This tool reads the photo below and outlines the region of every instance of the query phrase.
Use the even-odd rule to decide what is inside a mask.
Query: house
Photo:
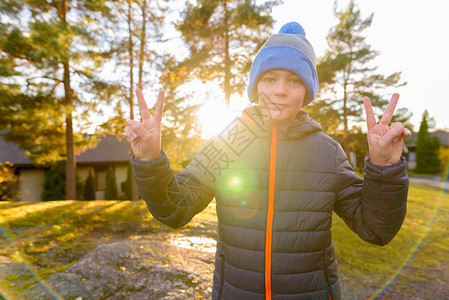
[[[416,167],[416,148],[418,133],[412,133],[412,135],[408,137],[404,138],[404,142],[406,145],[408,151],[407,151],[405,155],[408,163],[408,168],[412,170]],[[442,146],[446,148],[449,147],[449,131],[439,130],[432,132],[429,133],[433,136],[437,136],[439,138],[441,145]]]
[[[119,195],[123,193],[121,189],[121,182],[125,181],[127,176],[127,169],[130,157],[130,145],[125,136],[115,136],[110,135],[99,138],[101,139],[96,148],[87,150],[76,157],[76,172],[84,182],[90,170],[94,176],[96,188],[96,199],[104,199],[104,195],[106,179],[106,172],[110,166],[115,166],[116,178]],[[15,173],[20,177],[20,201],[41,201],[41,195],[43,191],[42,182],[43,184],[45,169],[34,165],[26,156],[25,151],[19,148],[14,143],[6,142],[0,134],[0,162],[4,163],[8,161],[14,164],[15,168]]]

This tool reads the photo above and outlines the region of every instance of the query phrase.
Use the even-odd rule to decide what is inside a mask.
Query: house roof
[[[440,130],[436,130],[438,131],[429,132],[431,136],[436,136],[439,138],[441,145],[445,147],[449,146],[449,131]],[[413,132],[412,135],[404,138],[404,141],[408,147],[416,147],[417,140],[418,134],[417,132]]]
[[[440,140],[442,146],[449,146],[449,132],[440,130],[439,130],[434,133],[436,135],[437,135]]]
[[[26,157],[25,150],[21,149],[14,144],[10,142],[8,142],[4,140],[2,135],[0,135],[0,162],[4,163],[8,161],[15,164],[16,165],[32,165],[32,162]]]
[[[116,136],[109,135],[102,137],[98,137],[101,139],[96,148],[88,149],[82,153],[76,156],[76,162],[81,164],[92,163],[117,162],[128,162],[130,158],[129,149],[130,151],[130,145],[125,136]],[[8,161],[17,166],[33,166],[33,164],[26,156],[26,151],[18,147],[13,143],[5,141],[0,133],[0,162],[4,162]]]
[[[128,162],[131,156],[129,153],[130,149],[130,145],[128,141],[124,135],[120,136],[106,135],[108,136],[102,137],[96,148],[88,149],[76,157],[76,161],[80,163],[107,162]]]

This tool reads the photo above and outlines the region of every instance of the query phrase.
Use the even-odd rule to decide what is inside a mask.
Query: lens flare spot
[[[234,176],[229,179],[227,186],[233,191],[238,192],[243,190],[244,182],[242,178],[238,176]]]
[[[241,200],[241,199],[233,201],[232,204],[231,211],[233,215],[241,219],[248,219],[254,216],[257,212],[258,204],[257,197],[254,195],[249,195],[247,200]]]
[[[246,197],[251,194],[252,188],[250,187],[255,186],[251,176],[238,171],[231,171],[224,175],[221,179],[221,185],[222,189],[220,191],[224,198],[232,200],[240,199],[244,199]]]
[[[256,195],[257,191],[257,173],[249,170],[248,166],[240,164],[237,169],[228,170],[220,179],[220,188],[219,192],[220,198],[225,199],[226,203],[226,206],[230,207],[230,212],[236,217],[242,219],[248,219],[254,216],[258,210],[258,203]]]

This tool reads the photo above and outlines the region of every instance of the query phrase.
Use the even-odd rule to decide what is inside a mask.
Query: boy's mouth
[[[279,103],[269,103],[268,106],[273,109],[283,109],[287,107],[288,106],[287,104]]]

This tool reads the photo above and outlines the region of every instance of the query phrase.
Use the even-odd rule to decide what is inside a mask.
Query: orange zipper
[[[273,215],[274,204],[275,184],[276,162],[276,147],[277,125],[275,124],[272,128],[271,150],[270,153],[270,165],[269,188],[269,196],[267,216],[266,229],[265,261],[265,278],[266,300],[271,300],[271,255],[272,237]]]
[[[266,234],[265,255],[265,280],[266,300],[271,300],[271,257],[272,235],[273,218],[274,210],[275,179],[276,167],[276,158],[277,142],[276,144],[277,136],[277,125],[275,124],[272,128],[271,148],[270,155],[270,164],[269,187],[269,196],[267,216]],[[329,292],[329,299],[332,300],[331,294]]]

